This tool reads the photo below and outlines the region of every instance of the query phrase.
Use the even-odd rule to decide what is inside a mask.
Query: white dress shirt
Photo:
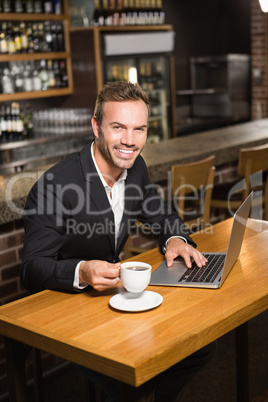
[[[125,190],[125,182],[127,175],[127,170],[125,169],[123,170],[121,175],[118,180],[114,183],[112,187],[109,186],[105,180],[98,167],[94,156],[93,147],[94,141],[91,146],[91,156],[98,174],[103,185],[105,189],[106,193],[114,215],[115,231],[115,247],[116,249],[120,225],[121,223],[124,210],[124,206],[125,196],[124,198]],[[74,282],[73,284],[74,288],[82,289],[89,285],[87,283],[79,284],[79,268],[82,261],[80,261],[76,266]]]

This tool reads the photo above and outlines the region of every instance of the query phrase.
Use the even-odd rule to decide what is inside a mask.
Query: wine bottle
[[[17,125],[16,114],[17,104],[16,102],[12,102],[10,107],[11,113],[10,111],[11,117],[11,127],[12,139],[10,138],[10,141],[14,141],[17,140]],[[10,135],[8,136],[11,137]]]
[[[28,49],[27,48],[28,52],[29,53],[34,53],[34,44],[33,31],[32,24],[30,21],[27,25],[27,33]]]
[[[129,25],[134,25],[135,23],[135,18],[136,14],[135,16],[134,0],[129,0],[128,17],[128,21]]]
[[[44,24],[44,45],[43,45],[46,52],[51,52],[52,50],[52,37],[51,32],[50,21],[45,21]]]
[[[162,0],[156,0],[157,2],[157,7],[159,15],[159,24],[161,25],[165,24],[165,13],[163,9]]]
[[[14,91],[17,92],[23,92],[24,90],[23,76],[23,72],[22,70],[23,68],[19,65],[15,67],[14,76]]]
[[[99,0],[94,0],[94,12],[93,16],[92,25],[96,26],[103,25],[103,21],[101,25],[101,14]]]
[[[39,47],[39,51],[42,52],[46,52],[47,50],[47,45],[44,30],[44,26],[43,22],[39,22],[38,25],[38,29]]]
[[[2,90],[4,94],[7,94],[14,93],[14,85],[10,72],[8,68],[4,68],[3,72],[2,81]]]
[[[121,14],[121,25],[124,25],[122,26],[128,25],[127,14],[128,4],[128,0],[123,0],[123,2]]]
[[[132,23],[132,10],[130,6],[130,0],[125,0],[125,4],[126,16],[126,25],[131,25]]]
[[[7,27],[7,25],[4,21],[1,26],[0,35],[0,53],[3,54],[7,54],[8,52],[7,38],[6,37],[7,31],[6,33]]]
[[[50,89],[54,89],[56,87],[56,83],[55,74],[53,69],[52,60],[47,60],[48,79],[48,88]]]
[[[106,20],[106,25],[108,26],[112,26],[113,24],[113,16],[115,8],[115,1],[113,0],[109,0],[109,3],[107,0],[108,8],[108,14]]]
[[[29,92],[33,91],[33,85],[32,76],[31,65],[28,63],[27,63],[23,73],[23,84],[24,90],[25,92]]]
[[[26,26],[24,22],[21,22],[19,27],[21,36],[21,52],[23,53],[27,53],[28,47],[28,42]]]
[[[140,12],[142,17],[142,21],[141,25],[146,25],[147,23],[147,16],[146,18],[147,12],[147,6],[146,1],[144,1],[140,0]]]
[[[58,60],[53,60],[53,68],[55,79],[55,86],[56,88],[60,88],[61,86],[61,77],[60,73],[59,64]]]
[[[20,104],[18,103],[16,103],[15,115],[16,117],[16,134],[17,140],[22,140],[23,138],[24,126],[24,122],[22,118],[20,107]]]
[[[33,47],[33,51],[36,53],[40,52],[40,39],[38,30],[38,26],[37,23],[33,23],[32,28],[32,35]]]
[[[11,0],[3,0],[3,12],[6,13],[11,13],[13,11],[12,8],[12,4]]]
[[[39,74],[41,81],[41,88],[44,92],[45,91],[47,90],[49,85],[48,78],[48,73],[46,64],[46,60],[45,59],[41,59],[43,60],[40,60],[40,65]]]
[[[17,24],[13,29],[14,33],[15,52],[19,54],[22,53],[22,46],[21,33]]]
[[[25,139],[33,137],[33,129],[34,129],[32,113],[31,107],[29,103],[28,102],[25,106],[24,113],[23,112],[24,120],[24,128],[23,135]]]
[[[42,84],[40,76],[36,66],[35,64],[33,71],[32,72],[32,86],[34,91],[41,91],[42,89]]]
[[[114,4],[113,5],[112,22],[113,26],[119,26],[120,24],[120,16],[118,6],[118,0],[116,3],[115,0],[112,0]]]
[[[157,0],[153,0],[154,6],[154,24],[156,25],[160,25],[160,12],[161,10],[159,6],[159,2]]]
[[[0,117],[1,135],[1,140],[2,142],[6,142],[7,140],[7,126],[5,112],[5,105],[2,105],[1,108]]]
[[[54,22],[52,22],[50,27],[51,31],[51,48],[52,52],[57,52],[58,50],[57,36],[57,32],[56,23]]]
[[[60,68],[59,66],[60,72],[60,87],[63,88],[67,88],[68,86],[68,77],[66,68],[66,64],[65,60],[60,60]]]
[[[104,22],[104,25],[108,25],[109,23],[109,7],[108,0],[102,0],[102,10]]]
[[[34,13],[41,13],[43,12],[43,8],[42,1],[40,0],[34,0],[34,5],[33,9]]]
[[[6,35],[8,51],[9,54],[14,54],[16,53],[15,40],[12,27],[12,23],[10,22],[9,21],[7,28],[7,35]]]
[[[61,0],[53,0],[53,7],[54,13],[58,15],[62,13],[62,9]]]
[[[26,0],[26,13],[33,13],[34,11],[34,5],[33,0]]]
[[[7,133],[7,141],[9,142],[13,141],[13,134],[12,123],[11,106],[10,104],[7,104],[5,110],[6,129]]]
[[[154,24],[154,14],[153,5],[151,0],[146,0],[147,4],[147,8],[148,12],[147,10],[148,15],[147,24],[151,25]]]
[[[63,27],[61,22],[58,22],[56,25],[56,31],[57,49],[59,51],[64,51],[65,49],[64,40]]]
[[[124,13],[122,0],[117,0],[117,4],[118,18],[118,25],[120,26],[124,26],[125,24],[125,13]]]
[[[23,5],[22,0],[15,0],[14,5],[14,12],[17,13],[23,13],[24,9],[23,11]]]
[[[47,14],[52,14],[53,12],[53,1],[51,0],[45,0],[44,3],[44,13]]]
[[[18,102],[12,102],[11,105],[11,121],[12,127],[13,141],[17,141],[22,139],[23,127],[23,123],[20,116],[20,107]]]
[[[140,0],[133,0],[133,25],[139,25],[140,23],[139,19],[140,5]]]

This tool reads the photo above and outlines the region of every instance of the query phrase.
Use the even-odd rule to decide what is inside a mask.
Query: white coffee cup
[[[151,272],[152,268],[149,264],[141,262],[135,261],[127,262],[121,264],[120,273],[120,279],[123,285],[127,291],[134,293],[139,293],[143,291],[148,285],[150,281],[151,277]]]

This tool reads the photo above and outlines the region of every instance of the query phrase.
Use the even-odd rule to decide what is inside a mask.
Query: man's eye
[[[139,127],[135,129],[137,130],[135,131],[143,132],[147,129],[144,127]]]

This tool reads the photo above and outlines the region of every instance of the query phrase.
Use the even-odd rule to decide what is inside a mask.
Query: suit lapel
[[[109,201],[108,201],[106,192],[100,179],[91,156],[91,143],[84,148],[83,148],[80,154],[82,168],[88,192],[92,201],[100,213],[111,244],[114,251],[115,251],[114,222],[114,216]],[[126,235],[134,226],[135,221],[138,214],[138,206],[142,200],[139,197],[143,198],[141,192],[142,190],[140,177],[141,173],[140,169],[137,167],[137,163],[135,162],[134,166],[128,170],[128,174],[125,183],[125,200],[124,211],[120,227],[118,240],[117,243],[117,249],[120,249],[121,245],[124,240]]]
[[[128,170],[128,174],[125,183],[125,200],[124,211],[120,227],[118,240],[117,243],[117,248],[119,249],[123,240],[124,240],[126,233],[130,233],[131,228],[133,228],[136,220],[137,213],[136,209],[137,201],[138,194],[137,189],[138,184],[137,179],[137,174],[134,174],[133,168]]]
[[[109,202],[107,196],[105,189],[100,179],[91,156],[91,143],[82,150],[80,155],[82,168],[86,185],[87,192],[89,193],[91,200],[94,204],[100,215],[103,221],[104,226],[104,230],[106,230],[108,236],[113,249],[115,252],[114,221],[114,216]],[[89,208],[89,214],[90,212],[90,205]]]

